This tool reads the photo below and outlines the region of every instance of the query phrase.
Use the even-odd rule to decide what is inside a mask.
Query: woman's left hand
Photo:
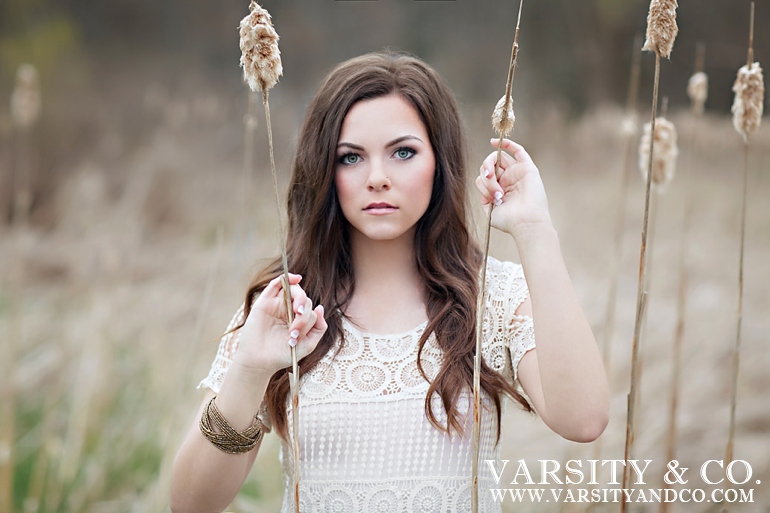
[[[529,155],[522,146],[508,139],[503,139],[501,160],[496,177],[495,166],[497,151],[492,152],[484,161],[480,170],[480,175],[476,180],[476,184],[482,195],[482,205],[488,206],[490,202],[494,202],[495,207],[492,213],[492,226],[510,234],[516,238],[534,229],[552,226],[545,191],[538,169]],[[491,143],[496,149],[499,140],[493,137]]]

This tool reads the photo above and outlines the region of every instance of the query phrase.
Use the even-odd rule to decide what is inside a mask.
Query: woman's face
[[[335,184],[342,211],[351,226],[353,238],[361,235],[373,240],[391,240],[405,236],[412,237],[416,223],[426,211],[430,202],[435,170],[435,158],[426,128],[413,106],[397,94],[358,101],[348,112],[343,122],[336,151]]]

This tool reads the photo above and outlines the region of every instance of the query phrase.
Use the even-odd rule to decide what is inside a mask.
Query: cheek
[[[337,196],[341,207],[344,213],[349,207],[350,199],[352,195],[352,185],[349,178],[346,178],[343,173],[336,172],[334,182]]]
[[[416,174],[413,179],[415,197],[420,197],[426,208],[430,201],[432,194],[433,184],[435,176],[435,163],[431,162],[430,167],[427,166],[422,172]]]

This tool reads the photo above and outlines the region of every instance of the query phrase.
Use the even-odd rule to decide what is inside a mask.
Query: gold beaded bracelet
[[[256,417],[253,425],[241,432],[236,431],[222,415],[218,409],[214,401],[215,397],[205,407],[199,423],[200,429],[204,436],[215,446],[224,452],[231,454],[240,454],[248,452],[254,448],[260,441],[263,435],[261,421]],[[214,431],[213,427],[217,427],[218,431]]]

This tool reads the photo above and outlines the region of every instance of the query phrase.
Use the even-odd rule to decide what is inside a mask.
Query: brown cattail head
[[[652,183],[661,191],[674,176],[676,160],[678,153],[676,129],[673,124],[665,118],[656,118],[655,125],[655,135],[652,168]],[[639,149],[639,165],[642,176],[646,181],[649,164],[649,158],[651,127],[651,123],[645,123]]]
[[[687,93],[691,101],[692,109],[695,114],[699,115],[703,114],[705,104],[708,94],[708,76],[703,72],[697,72],[689,78],[687,89]]]
[[[35,124],[39,117],[41,109],[41,98],[38,72],[34,66],[30,64],[21,64],[17,70],[15,87],[12,93],[10,106],[12,121],[14,126],[20,129],[29,129]]]
[[[278,35],[272,24],[270,13],[254,1],[251,1],[249,8],[251,12],[241,22],[239,26],[241,55],[240,64],[244,71],[244,78],[252,91],[267,91],[275,85],[282,74],[282,67],[278,45]]]
[[[676,16],[677,0],[651,0],[649,10],[647,21],[646,40],[642,50],[653,51],[661,57],[669,58],[673,47],[674,41],[678,32],[678,28],[676,22]]]
[[[745,138],[759,129],[763,112],[763,103],[765,91],[762,70],[758,62],[754,62],[750,65],[744,65],[739,70],[733,89],[735,96],[732,108],[733,118],[733,123],[737,131]]]
[[[513,99],[509,98],[509,103],[507,111],[505,108],[506,95],[503,95],[496,105],[492,117],[492,124],[495,131],[503,137],[508,135],[513,130],[515,122],[515,117],[513,109]]]

